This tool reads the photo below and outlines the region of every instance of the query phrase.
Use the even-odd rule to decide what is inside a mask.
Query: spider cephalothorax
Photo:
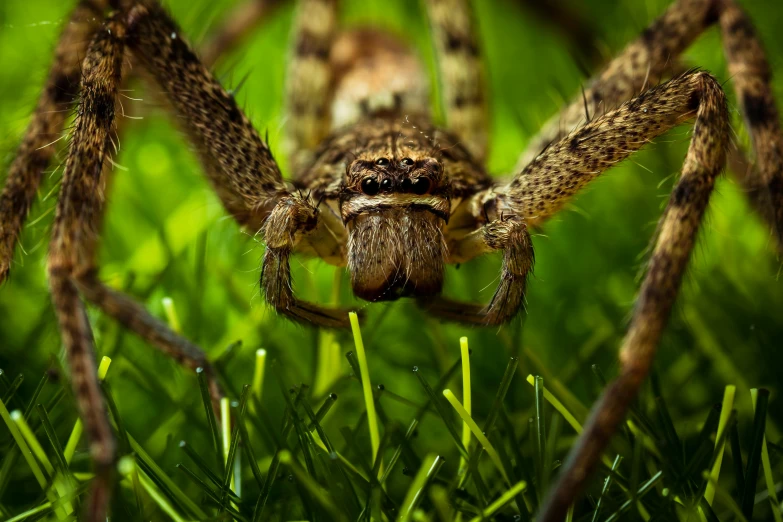
[[[452,195],[450,180],[444,173],[444,158],[439,145],[427,133],[435,130],[408,121],[400,122],[399,118],[376,119],[368,121],[373,133],[358,132],[364,138],[371,137],[349,161],[339,195],[339,212],[348,234],[346,257],[354,294],[369,301],[390,300],[405,296],[431,296],[441,293],[445,263],[449,260],[444,231],[450,218]]]
[[[292,167],[291,182],[285,181],[267,144],[190,46],[168,14],[153,0],[81,0],[65,29],[49,79],[0,197],[0,281],[6,277],[17,238],[43,172],[55,152],[50,145],[65,124],[64,108],[80,85],[78,113],[62,181],[48,263],[50,284],[76,395],[98,470],[90,514],[92,520],[104,520],[115,445],[96,374],[91,331],[82,299],[90,301],[131,330],[191,368],[212,373],[202,351],[166,326],[131,298],[102,283],[94,257],[103,208],[106,166],[111,164],[116,102],[126,58],[143,71],[167,101],[198,153],[207,174],[227,212],[254,233],[260,229],[266,244],[260,285],[269,304],[291,320],[327,327],[347,327],[347,311],[306,302],[294,295],[289,262],[293,254],[317,256],[334,265],[349,267],[354,294],[372,302],[412,295],[432,316],[479,325],[505,324],[521,310],[534,256],[528,228],[542,225],[582,187],[668,129],[693,119],[692,137],[679,180],[661,220],[656,241],[621,352],[619,375],[600,398],[537,521],[560,521],[590,475],[650,369],[716,179],[725,166],[729,136],[728,111],[722,85],[705,71],[693,70],[674,75],[671,65],[696,36],[712,24],[720,25],[730,76],[753,141],[758,166],[742,179],[754,205],[783,245],[783,141],[766,58],[750,21],[733,0],[679,0],[588,83],[582,94],[534,138],[508,179],[489,178],[483,167],[487,146],[486,99],[480,57],[468,0],[427,0],[441,83],[445,125],[441,128],[431,123],[426,75],[414,52],[395,38],[375,29],[343,30],[337,24],[337,0],[301,0],[288,74],[286,144]],[[502,252],[502,266],[494,296],[487,306],[449,300],[441,296],[444,264],[462,262],[489,252]],[[670,78],[650,88],[649,79]]]

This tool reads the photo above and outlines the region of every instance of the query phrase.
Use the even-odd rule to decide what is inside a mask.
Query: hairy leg
[[[450,262],[454,263],[492,252],[503,251],[503,259],[499,282],[491,301],[486,306],[452,300],[442,296],[420,300],[418,304],[429,312],[445,320],[480,325],[500,325],[506,323],[523,310],[527,279],[533,268],[534,256],[531,239],[524,221],[515,217],[508,218],[501,216],[494,219],[480,228],[455,241],[449,243]]]
[[[294,33],[287,72],[286,99],[286,120],[284,147],[291,160],[292,171],[296,172],[310,159],[312,151],[330,131],[329,107],[333,75],[329,60],[337,25],[337,0],[300,0],[294,26]]]
[[[467,0],[428,0],[427,5],[436,49],[440,80],[443,90],[442,101],[448,128],[456,134],[462,144],[480,161],[487,155],[488,128],[487,103],[481,60],[474,25],[473,15],[469,6]]]
[[[58,319],[79,412],[84,421],[90,445],[90,452],[96,467],[96,478],[86,511],[90,521],[105,519],[111,486],[111,474],[115,453],[115,444],[96,373],[92,333],[75,281],[80,268],[91,264],[103,200],[104,181],[101,176],[102,166],[110,145],[109,133],[113,124],[114,106],[123,53],[122,40],[125,28],[115,20],[111,20],[97,33],[87,53],[83,66],[82,93],[80,109],[62,182],[62,187],[57,207],[48,263],[49,278],[53,302]]]
[[[531,223],[539,223],[560,209],[571,196],[590,181],[662,133],[685,120],[696,116],[691,143],[683,167],[681,177],[673,192],[658,229],[658,237],[638,299],[631,324],[621,348],[619,376],[605,391],[595,406],[577,445],[570,454],[555,486],[542,507],[539,520],[549,522],[562,520],[570,504],[582,489],[650,369],[657,345],[675,299],[705,209],[716,178],[725,166],[728,143],[728,113],[724,94],[716,80],[705,72],[695,72],[680,76],[648,91],[568,135],[540,155],[500,192],[499,206]]]
[[[240,223],[253,230],[262,231],[267,245],[261,281],[268,302],[280,312],[292,318],[326,326],[347,325],[347,311],[324,308],[295,298],[291,287],[288,257],[300,240],[318,227],[319,212],[311,198],[289,192],[269,149],[247,118],[238,108],[235,101],[219,84],[185,43],[173,21],[161,7],[151,4],[134,7],[129,13],[128,44],[138,60],[165,92],[169,102],[198,150],[212,182],[227,209]],[[275,260],[275,269],[269,266]]]
[[[515,171],[521,171],[548,146],[557,142],[579,125],[586,123],[587,117],[594,118],[609,111],[641,92],[651,84],[669,76],[679,68],[678,57],[705,29],[715,23],[719,23],[730,74],[745,121],[750,131],[755,152],[756,167],[735,172],[754,206],[771,228],[780,248],[783,248],[783,160],[783,141],[777,108],[770,85],[771,73],[763,48],[747,15],[731,0],[679,0],[651,25],[601,72],[588,83],[583,94],[578,96],[558,115],[548,122],[519,158]],[[737,164],[744,164],[741,151],[733,151]]]
[[[78,93],[81,63],[92,35],[98,27],[108,1],[102,0],[82,0],[74,10],[61,35],[47,82],[11,167],[0,197],[0,284],[7,278],[13,257],[14,249],[31,204],[37,193],[42,174],[48,167],[57,150],[53,143],[57,141],[63,131],[63,127]]]

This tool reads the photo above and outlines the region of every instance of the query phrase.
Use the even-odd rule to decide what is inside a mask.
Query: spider
[[[490,178],[483,165],[488,146],[481,59],[468,0],[427,0],[437,57],[447,128],[440,128],[430,121],[427,78],[415,54],[400,41],[377,30],[342,30],[337,26],[337,0],[301,0],[288,74],[286,148],[292,168],[291,182],[285,181],[267,144],[192,49],[167,12],[153,0],[81,0],[62,35],[47,85],[10,170],[0,201],[0,280],[6,279],[15,243],[53,149],[45,146],[63,128],[65,117],[58,107],[72,102],[74,85],[80,84],[80,97],[58,204],[48,262],[49,281],[79,409],[85,424],[97,473],[88,510],[91,521],[105,519],[116,448],[96,374],[92,335],[82,299],[93,303],[120,323],[188,367],[212,373],[202,351],[144,310],[137,302],[100,282],[95,258],[96,240],[101,221],[107,170],[111,164],[117,97],[127,56],[160,88],[200,157],[204,169],[227,212],[251,232],[260,231],[266,245],[261,270],[261,287],[267,302],[281,314],[298,322],[332,328],[347,327],[347,311],[304,301],[293,294],[289,261],[293,254],[317,256],[338,267],[347,266],[354,295],[371,302],[411,297],[429,313],[447,320],[479,325],[502,325],[522,311],[527,278],[534,265],[530,229],[540,227],[590,181],[672,127],[693,119],[692,139],[678,181],[659,224],[655,244],[620,356],[620,376],[604,391],[537,519],[543,521],[560,520],[587,480],[650,369],[655,351],[676,295],[715,180],[725,167],[729,138],[728,112],[722,85],[706,71],[690,70],[671,75],[672,63],[706,27],[719,23],[733,85],[753,142],[758,167],[743,179],[754,206],[769,224],[778,243],[783,245],[783,146],[777,109],[771,93],[769,67],[750,21],[733,0],[679,0],[593,78],[578,97],[545,126],[520,157],[517,168],[507,180]],[[501,273],[495,294],[487,305],[458,302],[441,296],[445,263],[461,263],[494,250],[502,253]],[[672,78],[651,88],[650,78]]]

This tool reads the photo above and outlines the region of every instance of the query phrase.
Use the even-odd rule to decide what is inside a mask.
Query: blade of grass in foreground
[[[460,437],[453,425],[448,414],[441,401],[432,389],[429,384],[420,372],[418,367],[414,367],[413,370],[429,397],[437,412],[455,443],[462,456],[469,457],[467,451],[462,444],[461,438]]]
[[[156,486],[152,480],[141,470],[137,470],[135,462],[132,457],[123,457],[118,466],[120,473],[128,479],[134,471],[138,471],[138,477],[141,485],[153,501],[175,522],[186,522],[184,518],[178,514],[174,507],[160,490]]]
[[[37,404],[38,398],[44,386],[49,380],[49,375],[47,370],[40,380],[26,408],[24,412],[24,417],[27,421],[32,411],[34,406]]]
[[[347,521],[344,515],[334,504],[331,499],[323,490],[320,485],[315,482],[310,475],[303,470],[294,460],[292,454],[287,450],[280,451],[280,462],[288,467],[297,479],[304,487],[312,498],[326,510],[331,516],[333,520],[342,521]]]
[[[460,337],[460,349],[462,365],[463,385],[463,404],[468,415],[472,415],[472,401],[471,382],[470,359],[470,354],[467,337]],[[469,450],[471,436],[471,432],[469,426],[463,422],[462,439],[462,443],[466,450]],[[467,465],[467,461],[466,457],[461,455],[458,471],[460,475],[464,474]]]
[[[502,494],[501,496],[482,511],[481,515],[473,518],[470,522],[479,522],[482,520],[488,519],[504,506],[510,502],[519,494],[523,492],[526,488],[526,484],[524,481],[520,481]]]
[[[224,457],[221,450],[221,439],[218,428],[213,407],[206,374],[204,368],[198,367],[196,371],[198,378],[202,401],[204,405],[207,422],[211,432],[214,455],[218,464],[218,471],[221,475],[224,470]]]
[[[608,492],[612,484],[613,479],[613,475],[608,475],[605,481],[600,495],[596,504],[591,522],[597,522],[602,506],[606,493]],[[611,470],[616,473],[622,460],[623,458],[621,455],[617,455],[612,465]]]
[[[412,514],[422,497],[424,490],[428,484],[437,473],[445,461],[440,455],[429,454],[425,458],[409,488],[404,501],[400,508],[398,522],[406,522],[411,519]]]
[[[727,426],[728,420],[732,410],[735,395],[736,387],[728,384],[725,389],[716,439],[716,444],[720,441],[725,441],[724,432]],[[710,473],[711,480],[708,482],[704,496],[710,506],[712,506],[715,494],[715,488],[713,484],[718,483],[725,446],[725,442],[718,447],[716,445],[717,454],[715,461]]]
[[[375,465],[376,455],[379,459],[378,450],[380,443],[378,424],[374,400],[365,351],[357,316],[355,312],[350,312],[349,317],[361,374],[363,392],[366,406],[372,453],[372,464]],[[382,472],[382,464],[379,468],[381,474]]]
[[[44,490],[49,501],[54,502],[58,499],[51,489],[47,488],[47,481],[42,471],[25,440],[4,403],[0,400],[0,417],[2,417],[17,444],[20,449],[23,456],[27,462],[40,486]],[[58,520],[64,520],[67,516],[62,508],[58,508],[56,511]],[[21,417],[21,411],[18,416]]]
[[[769,391],[765,389],[752,389],[751,394],[755,411],[753,432],[751,448],[748,457],[747,469],[745,475],[745,488],[742,495],[741,506],[743,514],[748,520],[752,520],[752,516],[754,507],[756,485],[760,467],[769,397]]]
[[[265,483],[257,500],[252,519],[253,522],[259,522],[264,520],[264,511],[273,485],[278,473],[280,462],[280,454],[282,450],[278,449],[275,453],[269,466]]]
[[[443,394],[462,419],[470,428],[474,435],[487,453],[499,471],[507,485],[512,486],[508,476],[497,452],[484,434],[475,422],[465,410],[456,398],[451,390],[445,389]]]
[[[659,471],[639,488],[635,495],[634,499],[630,499],[624,502],[617,511],[607,518],[605,522],[616,522],[620,520],[623,514],[627,512],[632,505],[640,500],[645,495],[651,491],[656,484],[663,478],[663,472]]]
[[[153,474],[158,482],[164,485],[174,499],[194,517],[199,520],[203,520],[209,517],[187,496],[182,491],[150,457],[139,443],[128,433],[128,438],[131,449],[137,456],[138,462],[132,462],[138,468],[142,468],[142,464]]]

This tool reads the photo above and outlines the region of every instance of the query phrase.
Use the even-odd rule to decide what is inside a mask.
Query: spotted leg
[[[716,80],[703,71],[685,74],[654,88],[574,131],[542,153],[506,186],[499,189],[498,204],[527,222],[538,223],[555,213],[581,188],[600,174],[667,130],[695,116],[692,139],[683,167],[681,177],[672,194],[659,226],[657,240],[637,302],[631,324],[620,351],[620,369],[618,377],[605,391],[593,409],[584,431],[560,472],[558,480],[543,504],[538,519],[547,522],[562,521],[569,506],[582,490],[650,369],[656,349],[678,291],[696,235],[716,179],[725,166],[728,143],[728,115],[724,93]]]
[[[457,135],[463,145],[479,160],[483,159],[487,153],[488,133],[487,104],[483,74],[474,24],[474,19],[468,0],[428,0],[427,4],[437,55],[439,75],[443,91],[442,102],[448,127]]]
[[[770,69],[763,47],[749,18],[733,0],[678,0],[587,84],[586,88],[564,110],[549,121],[521,155],[515,171],[522,170],[549,145],[556,143],[572,130],[592,118],[608,112],[660,80],[669,76],[678,68],[678,58],[689,45],[711,25],[719,24],[732,85],[736,90],[740,108],[750,133],[755,154],[755,165],[750,168],[733,169],[755,209],[769,225],[779,248],[783,248],[783,142],[778,110],[772,94]],[[740,151],[732,151],[732,165],[748,166]]]

